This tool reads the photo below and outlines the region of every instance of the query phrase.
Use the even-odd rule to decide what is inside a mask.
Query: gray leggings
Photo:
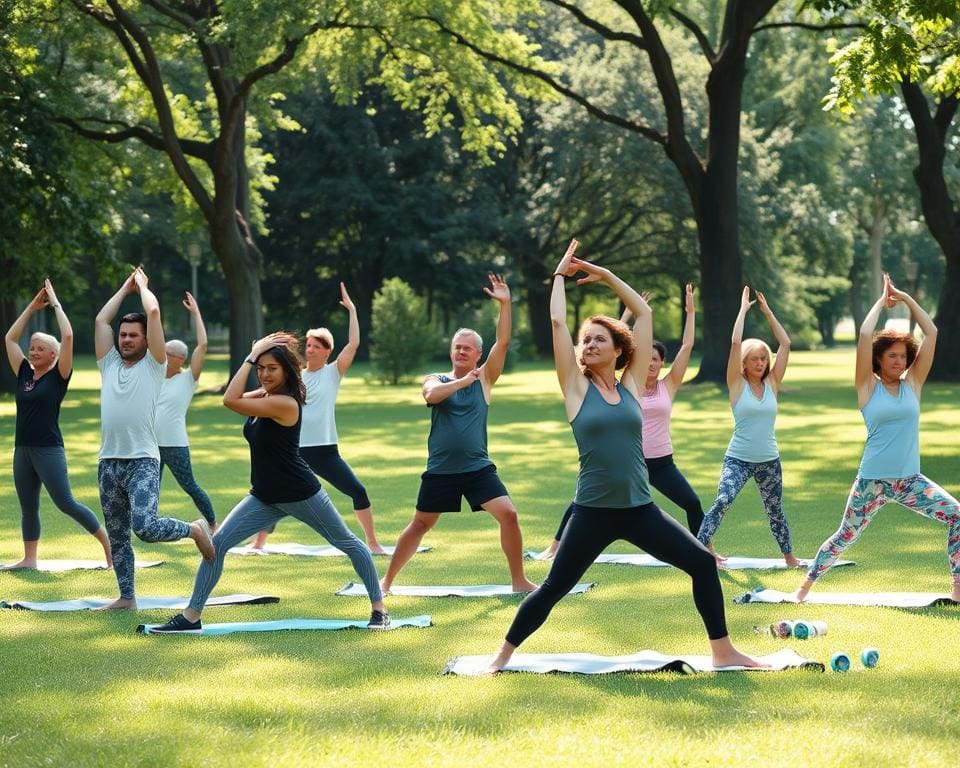
[[[39,511],[40,485],[45,488],[55,505],[63,512],[72,518],[91,534],[95,534],[101,527],[99,521],[91,510],[73,497],[69,481],[64,446],[39,447],[17,446],[14,452],[13,465],[15,486],[21,509],[21,528],[24,541],[39,541],[41,530]]]
[[[201,562],[196,578],[189,608],[201,613],[210,594],[221,577],[225,556],[228,550],[254,534],[271,526],[283,517],[291,516],[307,524],[331,544],[348,555],[356,572],[363,582],[372,602],[382,599],[378,576],[370,551],[347,527],[325,491],[321,489],[314,495],[302,501],[268,504],[251,495],[241,500],[228,515],[213,537],[217,556],[213,563]]]

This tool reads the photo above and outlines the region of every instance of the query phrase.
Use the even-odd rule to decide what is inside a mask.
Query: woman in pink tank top
[[[673,450],[670,435],[670,422],[673,402],[686,372],[693,346],[695,333],[694,287],[688,282],[685,293],[685,323],[681,346],[667,374],[660,378],[667,351],[663,342],[655,341],[641,402],[643,418],[642,437],[643,454],[648,470],[650,484],[670,500],[685,511],[689,530],[696,535],[704,518],[700,499],[673,461]],[[559,541],[572,511],[572,504],[565,513],[554,539],[546,550],[538,555],[536,559],[552,559],[559,545]],[[629,320],[630,314],[628,309],[621,319],[625,322]],[[644,301],[649,298],[645,292]]]

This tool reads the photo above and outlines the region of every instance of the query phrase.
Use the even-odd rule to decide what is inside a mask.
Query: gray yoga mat
[[[307,545],[296,543],[268,543],[261,549],[254,549],[248,546],[229,548],[228,554],[250,556],[281,555],[313,557],[342,557],[346,556],[344,552],[330,545]],[[375,556],[391,556],[396,548],[391,546],[384,546],[385,554]],[[429,551],[430,547],[421,546],[417,548],[418,553]]]
[[[818,592],[814,591],[809,594],[803,604],[843,605],[849,606],[909,608],[918,608],[957,604],[945,593],[880,592],[876,593],[862,593]],[[754,603],[794,603],[791,593],[759,588],[735,598],[734,602],[739,604]]]
[[[63,572],[75,570],[108,570],[105,562],[101,560],[39,560],[35,570],[44,572]],[[135,561],[135,568],[148,568],[162,565],[164,561]],[[35,569],[13,569],[6,565],[0,565],[0,572],[5,571],[13,572],[34,570]]]
[[[64,612],[96,609],[108,605],[114,599],[106,598],[80,598],[82,599],[48,602],[38,602],[18,601],[12,602],[0,601],[0,608],[53,612]],[[207,601],[206,607],[228,605],[246,605],[278,603],[281,598],[273,596],[242,594],[231,594],[212,598]],[[137,596],[138,610],[166,609],[175,610],[186,608],[189,602],[189,597],[143,597]]]
[[[366,620],[318,619],[295,618],[271,621],[204,624],[198,636],[219,636],[242,632],[268,632],[290,630],[300,630],[323,631],[355,628],[360,629],[368,629]],[[391,625],[387,631],[407,627],[423,628],[433,626],[430,615],[421,615],[408,618],[399,618],[391,617]],[[152,629],[158,625],[139,625],[136,631],[140,634],[153,634]]]
[[[392,586],[388,594],[392,596],[456,597],[478,597],[511,596],[526,594],[513,592],[510,585],[435,586]],[[341,596],[368,597],[368,593],[362,583],[349,582],[346,586],[335,593]],[[596,583],[580,583],[573,587],[567,594],[579,594],[587,591],[593,587]]]
[[[782,558],[761,558],[729,556],[724,564],[725,570],[790,570]],[[600,554],[594,561],[594,564],[617,564],[641,567],[671,567],[666,563],[659,560],[648,554],[640,553],[618,554]],[[526,551],[525,558],[533,560],[549,560],[539,557],[540,553],[533,551]],[[856,565],[853,561],[840,560],[834,566]],[[801,567],[808,567],[813,562],[808,560],[801,560]]]
[[[802,657],[792,649],[786,648],[756,659],[769,665],[771,669],[757,669],[741,667],[728,667],[714,668],[710,656],[670,656],[651,650],[644,650],[632,655],[607,657],[584,653],[548,654],[515,654],[503,671],[508,672],[601,674],[629,672],[651,673],[668,671],[689,674],[700,672],[730,672],[737,671],[760,672],[782,671],[788,669],[807,669],[824,672],[824,664]],[[483,675],[494,656],[480,656],[463,656],[452,659],[444,669],[444,673],[465,676]]]

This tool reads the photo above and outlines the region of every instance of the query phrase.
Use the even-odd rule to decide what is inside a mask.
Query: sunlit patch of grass
[[[499,646],[521,600],[390,598],[393,615],[432,614],[435,626],[422,630],[271,633],[210,638],[141,638],[132,632],[137,623],[163,621],[167,612],[43,614],[0,611],[0,697],[0,762],[12,765],[120,765],[301,766],[375,763],[445,766],[490,764],[613,765],[758,765],[800,759],[822,766],[954,765],[957,671],[949,650],[960,624],[956,608],[904,611],[825,606],[733,605],[728,598],[758,586],[793,590],[803,572],[723,572],[728,627],[737,645],[757,654],[776,651],[784,643],[751,629],[784,618],[825,619],[829,635],[793,647],[820,662],[841,648],[855,658],[866,645],[881,649],[880,667],[848,674],[535,676],[511,675],[479,680],[439,676],[446,661],[458,655],[491,653]],[[837,525],[859,462],[865,431],[852,393],[850,348],[793,355],[781,402],[778,436],[784,466],[785,504],[798,554],[809,557]],[[689,577],[674,570],[597,565],[582,580],[599,582],[593,591],[563,600],[522,651],[626,654],[645,648],[678,653],[707,653],[703,627],[691,601]],[[496,387],[489,423],[490,450],[520,512],[527,549],[546,546],[574,489],[577,456],[553,372],[545,366],[520,365]],[[411,517],[425,460],[429,416],[416,385],[397,388],[368,384],[359,373],[345,379],[337,407],[342,453],[369,489],[382,541],[392,543]],[[290,617],[366,618],[367,601],[332,594],[356,576],[346,558],[229,557],[217,591],[280,594],[279,605],[210,608],[208,622],[282,619]],[[882,510],[849,555],[859,565],[830,571],[817,586],[822,591],[946,590],[946,527],[891,505]],[[444,515],[424,541],[435,549],[415,556],[396,583],[504,584],[508,574],[493,519],[465,508],[460,514]],[[248,449],[240,433],[242,419],[224,410],[217,395],[199,394],[188,417],[195,472],[222,517],[249,488]],[[676,462],[709,507],[733,423],[724,390],[707,385],[683,387],[674,410]],[[90,359],[81,359],[61,414],[74,493],[98,513],[99,377]],[[923,471],[957,494],[955,435],[960,424],[957,385],[928,385],[923,393]],[[0,598],[38,600],[117,594],[112,572],[62,573],[0,573]],[[778,554],[755,488],[748,485],[726,518],[715,541],[721,552],[773,557]],[[138,556],[167,564],[136,573],[139,594],[188,594],[199,559],[191,542],[149,545],[134,541]],[[18,506],[12,483],[13,402],[0,403],[0,559],[13,560],[21,553]],[[42,496],[42,557],[98,558],[98,544]],[[167,472],[160,501],[163,514],[194,520],[198,513]],[[295,521],[284,521],[274,540],[320,543],[319,536]],[[222,358],[205,374],[200,387],[213,388],[227,380]],[[350,500],[331,490],[331,496],[355,531]],[[547,575],[549,563],[530,562],[527,573],[536,581]],[[660,498],[665,509],[682,520],[684,514]],[[622,541],[610,550],[631,551]]]

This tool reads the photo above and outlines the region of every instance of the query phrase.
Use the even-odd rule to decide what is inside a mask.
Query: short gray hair
[[[483,352],[483,340],[479,333],[472,329],[463,327],[457,330],[451,338],[451,347],[457,337],[464,335],[472,335],[476,346],[479,352]]]
[[[35,339],[48,346],[54,350],[56,359],[58,359],[60,354],[61,345],[60,341],[53,336],[47,333],[38,331],[33,333],[31,336],[31,341]]]
[[[174,340],[167,341],[165,347],[167,353],[177,357],[181,357],[186,358],[188,354],[188,347],[184,341],[177,339],[172,339]]]

